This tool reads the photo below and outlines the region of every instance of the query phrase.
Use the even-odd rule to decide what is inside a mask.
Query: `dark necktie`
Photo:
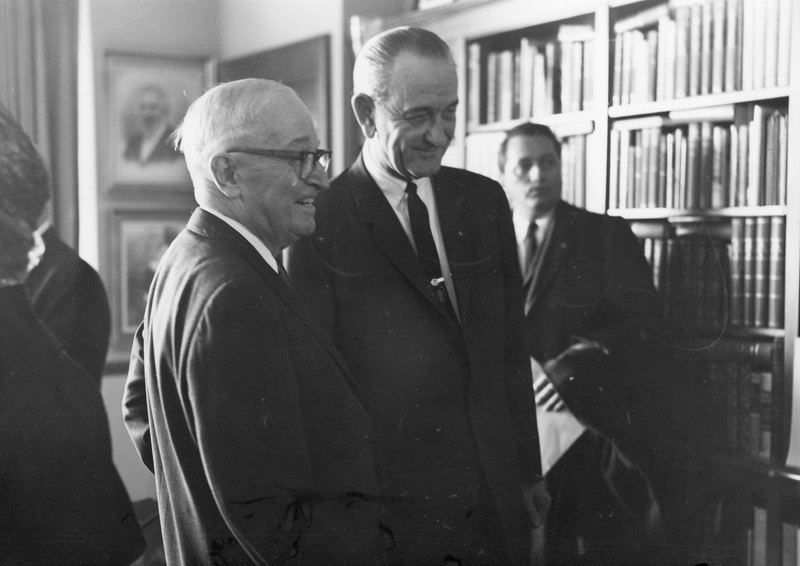
[[[283,265],[279,262],[277,263],[278,273],[281,278],[286,284],[287,286],[291,287],[291,284],[289,276],[286,270]]]
[[[536,236],[537,226],[536,222],[532,221],[529,226],[524,243],[525,256],[524,257],[523,288],[527,291],[529,288],[533,279],[534,271],[534,259],[538,245]]]
[[[430,222],[427,207],[418,195],[416,185],[412,182],[408,182],[406,189],[408,200],[408,210],[412,233],[417,250],[418,257],[424,271],[430,280],[442,278],[441,266],[436,247],[430,227]]]
[[[406,188],[408,204],[408,210],[412,233],[417,250],[418,259],[439,301],[451,317],[456,319],[452,304],[448,297],[437,250],[430,226],[430,221],[427,208],[417,193],[417,187],[413,182],[409,182]]]

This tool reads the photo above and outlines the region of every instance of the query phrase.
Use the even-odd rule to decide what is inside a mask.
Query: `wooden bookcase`
[[[792,157],[800,155],[800,111],[794,108],[800,97],[800,6],[790,0],[725,0],[560,0],[556,2],[532,2],[528,0],[458,0],[445,5],[386,19],[373,27],[377,31],[401,25],[419,26],[435,32],[451,46],[459,71],[459,104],[457,129],[444,163],[496,177],[496,152],[505,130],[526,120],[548,124],[562,139],[580,138],[583,195],[580,202],[586,209],[626,217],[653,254],[654,239],[683,241],[699,234],[717,242],[700,259],[720,258],[723,285],[704,289],[702,298],[721,293],[726,301],[713,311],[704,305],[705,324],[689,324],[695,347],[715,353],[687,358],[692,362],[677,378],[688,384],[686,419],[693,419],[692,410],[715,414],[709,403],[719,409],[717,427],[731,427],[718,396],[725,391],[721,373],[727,364],[746,365],[739,353],[746,350],[762,362],[769,356],[773,382],[769,452],[756,457],[706,437],[708,420],[691,421],[698,427],[665,449],[683,476],[677,481],[689,486],[682,497],[699,497],[710,490],[719,497],[705,497],[706,508],[685,506],[686,523],[701,524],[691,515],[707,514],[704,526],[681,530],[678,557],[697,563],[768,564],[772,566],[797,564],[783,558],[784,522],[800,524],[800,470],[785,465],[791,436],[794,357],[800,311],[800,160]],[[612,146],[627,132],[632,140],[640,139],[632,131],[653,128],[651,151],[663,161],[661,138],[680,129],[688,135],[689,124],[707,122],[730,131],[730,125],[749,124],[757,104],[769,111],[780,108],[785,130],[785,200],[731,201],[710,196],[714,163],[697,158],[692,166],[699,167],[696,190],[687,200],[619,202],[619,149]],[[785,296],[769,324],[731,323],[731,239],[738,242],[734,230],[746,223],[763,224],[774,217],[785,221],[785,251],[781,259]],[[714,48],[726,47],[709,41],[709,50],[691,49],[697,37],[725,36],[729,3],[737,2],[738,20],[765,29],[746,49],[748,56],[775,39],[775,32],[790,33],[790,60],[781,83],[742,89],[741,71],[734,71],[732,85],[713,75]],[[545,103],[531,118],[527,110],[542,102],[527,103],[528,84],[516,95],[500,92],[510,77],[499,78],[494,94],[488,86],[498,67],[509,68],[508,50],[519,51],[525,63],[539,56],[537,72],[512,65],[510,74],[521,84],[550,63],[548,43],[557,44],[556,54],[575,53],[562,43],[584,42],[583,101],[568,100],[562,108],[558,85],[554,90],[555,99]],[[636,48],[628,68],[668,68],[666,54],[645,55],[653,29],[666,39],[685,33],[686,96],[667,96],[666,91],[676,88],[655,72],[646,79],[654,96],[641,89],[627,104],[620,104],[618,39]],[[780,6],[793,5],[791,18],[769,23],[765,19]],[[652,12],[675,23],[637,22],[635,17]],[[697,64],[709,71],[708,85],[691,73]],[[706,277],[689,274],[687,281],[694,288]],[[730,137],[719,154],[730,157]],[[706,30],[696,21],[704,17],[711,23]],[[726,25],[713,28],[723,13]],[[677,23],[689,19],[688,24],[678,33]],[[774,70],[778,56],[764,65]],[[689,405],[690,397],[699,398],[699,404]],[[575,93],[575,83],[569,82],[567,90]],[[666,183],[655,176],[660,191]],[[640,128],[631,127],[629,120],[637,120]],[[740,60],[743,45],[736,56],[727,60]],[[734,116],[718,118],[730,109]],[[692,442],[694,432],[704,440]],[[780,340],[783,352],[772,346]]]

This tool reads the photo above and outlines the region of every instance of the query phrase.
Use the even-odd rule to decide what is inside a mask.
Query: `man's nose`
[[[329,181],[327,173],[321,165],[317,162],[314,166],[305,183],[314,186],[319,190],[326,190],[329,186]]]
[[[438,147],[446,146],[449,142],[452,136],[448,136],[448,123],[440,117],[436,117],[432,122],[429,128],[427,129],[425,137],[426,141]]]
[[[540,179],[541,175],[540,176],[541,171],[539,167],[537,165],[533,165],[529,170],[528,172],[528,176],[531,181],[537,181]]]

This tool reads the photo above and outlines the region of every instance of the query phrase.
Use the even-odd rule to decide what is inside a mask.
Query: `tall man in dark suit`
[[[353,379],[329,337],[292,290],[276,256],[299,237],[314,232],[315,196],[329,184],[325,173],[331,152],[317,149],[319,142],[309,113],[293,90],[273,81],[250,79],[217,85],[193,103],[177,133],[193,181],[198,208],[165,253],[155,275],[142,325],[136,334],[124,405],[126,424],[144,463],[155,473],[165,550],[169,565],[254,564],[372,565],[380,562],[385,549],[375,471],[370,444],[371,426],[361,401],[365,393]]]
[[[548,507],[542,483],[529,363],[523,348],[521,283],[508,204],[500,186],[487,178],[440,164],[453,135],[458,101],[456,68],[447,45],[434,34],[417,28],[397,28],[378,35],[366,44],[355,63],[353,109],[366,139],[360,158],[317,198],[317,229],[311,238],[300,240],[290,255],[290,270],[308,302],[321,317],[354,374],[376,428],[372,444],[396,546],[391,555],[392,564],[524,564],[529,547],[530,522],[537,524]]]
[[[548,127],[529,123],[510,129],[500,151],[500,167],[504,186],[511,204],[526,298],[526,347],[532,361],[545,480],[553,502],[544,527],[544,555],[547,564],[597,564],[652,563],[651,547],[643,555],[643,542],[654,542],[659,526],[658,507],[641,469],[632,463],[630,456],[644,457],[648,448],[642,446],[639,411],[652,381],[654,368],[645,362],[654,360],[651,339],[660,326],[658,306],[650,269],[639,244],[624,219],[586,212],[562,201],[560,143]]]

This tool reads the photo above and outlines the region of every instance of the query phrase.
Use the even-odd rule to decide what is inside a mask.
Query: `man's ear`
[[[376,130],[375,123],[375,104],[372,98],[365,94],[362,93],[358,94],[354,94],[350,101],[356,118],[365,137],[370,138],[374,136]]]
[[[214,183],[219,190],[229,198],[237,198],[241,193],[241,187],[238,181],[236,173],[236,167],[229,155],[222,153],[216,153],[210,159],[210,167]]]

